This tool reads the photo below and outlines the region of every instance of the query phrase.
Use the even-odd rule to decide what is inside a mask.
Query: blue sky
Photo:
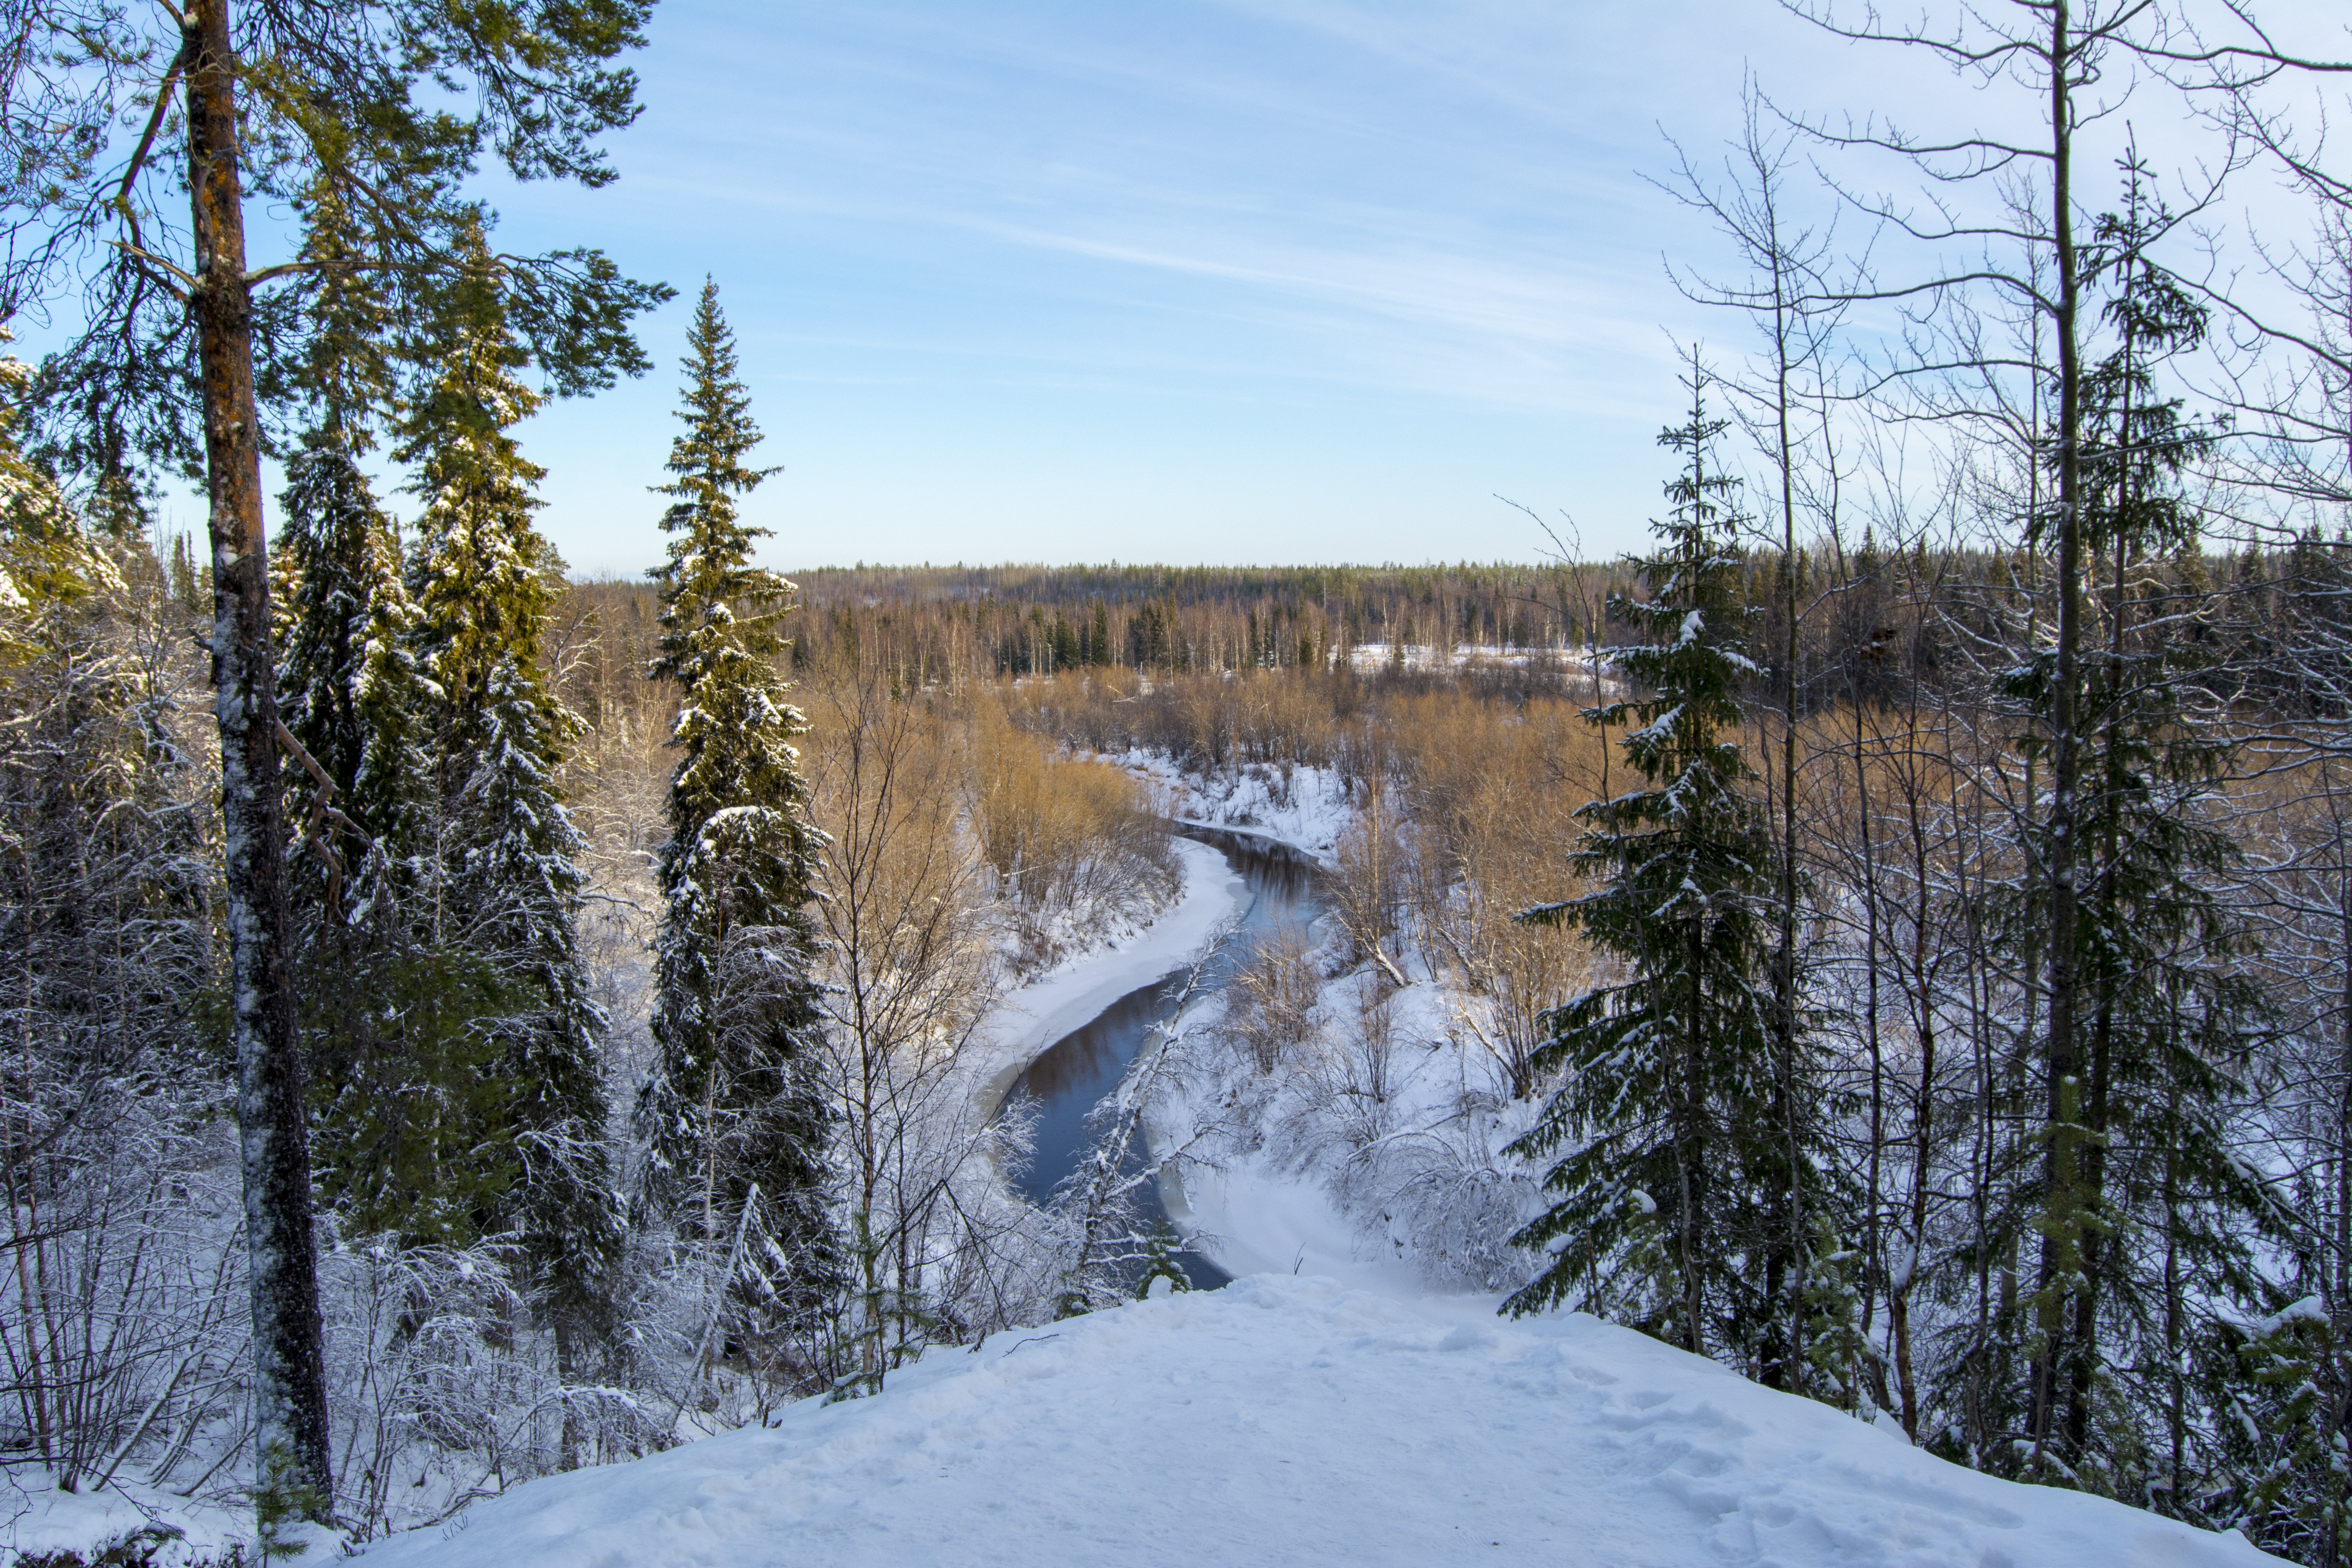
[[[1643,5],[1529,0],[890,0],[817,4],[662,0],[641,56],[643,120],[611,142],[622,179],[604,191],[512,185],[493,192],[508,247],[600,244],[634,275],[669,280],[681,297],[644,324],[657,371],[594,399],[553,406],[524,430],[527,450],[550,468],[542,525],[578,572],[635,574],[661,558],[657,497],[687,310],[706,272],[719,280],[778,474],[751,501],[773,564],[1099,560],[1254,563],[1537,558],[1549,542],[1496,493],[1573,517],[1590,554],[1638,544],[1670,463],[1654,436],[1677,411],[1675,340],[1743,349],[1745,327],[1679,299],[1661,258],[1721,268],[1722,242],[1648,181],[1673,166],[1664,132],[1706,159],[1737,132],[1742,74],[1800,110],[1890,110],[1937,131],[2032,109],[2011,93],[1992,109],[1916,52],[1847,47],[1764,0]],[[2331,0],[2265,6],[2315,51],[2346,48]],[[2141,98],[2139,137],[2164,154],[2189,150],[2177,119]]]
[[[662,368],[643,382],[541,415],[525,438],[550,473],[543,525],[579,571],[635,571],[660,557],[652,481],[667,449],[687,299],[707,271],[719,280],[779,474],[754,500],[777,563],[1105,559],[1257,563],[1533,557],[1546,542],[1495,493],[1573,513],[1595,550],[1634,542],[1664,475],[1653,434],[1674,412],[1670,330],[1738,332],[1682,305],[1661,273],[1660,251],[1706,246],[1706,235],[1638,175],[1665,167],[1659,120],[1696,143],[1727,133],[1746,59],[1769,53],[1801,64],[1821,44],[1774,7],[1277,3],[755,5],[665,0],[639,62],[645,117],[612,142],[622,180],[595,194],[530,187],[499,192],[506,244],[593,242],[682,292],[645,331]]]

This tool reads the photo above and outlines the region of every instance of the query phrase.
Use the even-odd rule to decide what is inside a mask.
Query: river
[[[1047,1048],[1015,1079],[1007,1098],[1025,1097],[1038,1108],[1034,1154],[1021,1184],[1031,1200],[1044,1204],[1076,1167],[1087,1144],[1086,1118],[1114,1089],[1135,1056],[1173,1013],[1181,972],[1130,992]],[[1180,826],[1179,832],[1213,845],[1245,884],[1250,897],[1238,931],[1205,977],[1208,990],[1221,987],[1249,962],[1258,943],[1286,926],[1305,926],[1324,913],[1311,864],[1286,847],[1242,833]],[[1211,1261],[1188,1249],[1177,1258],[1194,1287],[1213,1289],[1230,1279]],[[1156,1189],[1144,1207],[1147,1224],[1167,1216]],[[1139,1162],[1145,1156],[1139,1148],[1129,1152]]]

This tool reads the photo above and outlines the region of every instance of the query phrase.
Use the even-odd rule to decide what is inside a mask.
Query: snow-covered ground
[[[32,1556],[68,1550],[94,1558],[99,1544],[117,1541],[153,1523],[177,1532],[178,1539],[154,1551],[153,1568],[226,1563],[236,1551],[249,1549],[253,1532],[251,1515],[125,1481],[92,1491],[67,1494],[43,1483],[42,1471],[9,1471],[0,1481],[0,1561],[14,1564],[19,1553]],[[341,1537],[306,1526],[288,1534],[317,1547],[310,1558],[332,1562]]]
[[[1263,1162],[1231,1158],[1214,1168],[1188,1167],[1171,1190],[1162,1187],[1171,1217],[1193,1248],[1225,1272],[1238,1277],[1262,1273],[1310,1276],[1402,1299],[1421,1297],[1425,1288],[1416,1267],[1380,1246],[1342,1213],[1321,1184]]]
[[[984,1112],[992,1112],[996,1102],[1030,1063],[1061,1038],[1085,1025],[1118,998],[1181,970],[1204,946],[1213,930],[1246,908],[1246,887],[1218,851],[1201,843],[1180,839],[1173,844],[1183,875],[1178,897],[1147,925],[1074,957],[1005,995],[979,1026],[970,1055]]]
[[[362,1553],[374,1568],[688,1568],[691,1565],[1118,1564],[1174,1559],[1378,1566],[1477,1561],[1622,1568],[1730,1563],[1923,1568],[2245,1568],[2273,1561],[2250,1546],[2095,1498],[1996,1480],[1937,1460],[1888,1432],[1580,1314],[1502,1321],[1493,1296],[1431,1294],[1425,1260],[1343,1213],[1317,1162],[1261,1140],[1188,1175],[1175,1216],[1237,1280],[1223,1291],[1168,1297],[929,1353],[870,1400],[788,1406],[772,1426],[717,1435],[637,1462],[529,1482],[437,1528],[391,1538]],[[989,1104],[1034,1056],[1121,996],[1181,967],[1248,896],[1220,854],[1183,842],[1181,896],[1149,925],[1062,964],[1006,997],[981,1029],[971,1081]],[[1280,784],[1247,770],[1205,787],[1183,779],[1178,814],[1274,836],[1328,859],[1348,815],[1339,781],[1299,769]],[[1469,1090],[1463,1052],[1431,1048],[1450,1016],[1444,988],[1428,979],[1388,994],[1401,1114],[1463,1116]],[[112,1503],[52,1503],[60,1543],[90,1541],[89,1511]],[[1352,984],[1341,975],[1321,1004],[1345,1037]]]
[[[1310,933],[1328,977],[1317,1009],[1317,1034],[1276,1076],[1262,1077],[1205,1039],[1194,1049],[1195,1069],[1162,1091],[1145,1126],[1156,1154],[1181,1144],[1191,1156],[1161,1186],[1171,1216],[1196,1250],[1230,1274],[1302,1271],[1406,1297],[1426,1293],[1434,1279],[1454,1289],[1493,1289],[1521,1258],[1502,1241],[1531,1215],[1532,1184],[1499,1150],[1523,1131],[1533,1107],[1509,1100],[1489,1058],[1464,1042],[1463,1015],[1482,1004],[1460,994],[1415,952],[1404,955],[1411,984],[1391,991],[1366,971],[1337,973],[1341,935],[1327,916]],[[1247,764],[1201,775],[1163,754],[1136,750],[1113,759],[1149,781],[1174,819],[1267,838],[1336,869],[1339,843],[1359,813],[1336,769]],[[1227,998],[1213,994],[1186,1014],[1184,1027],[1213,1035],[1223,1020]],[[1362,1004],[1376,999],[1386,1058],[1373,1084],[1371,1021]],[[1348,1126],[1336,1125],[1333,1108],[1349,1107]]]
[[[387,1540],[362,1554],[369,1568],[828,1568],[832,1565],[1086,1565],[1182,1562],[1424,1565],[1480,1561],[1563,1568],[1680,1568],[1727,1563],[1924,1568],[2247,1568],[2272,1561],[2247,1545],[2098,1499],[2003,1482],[1948,1465],[1823,1406],[1759,1388],[1711,1363],[1580,1315],[1503,1322],[1487,1298],[1403,1301],[1318,1279],[1260,1275],[1215,1292],[1174,1296],[929,1354],[870,1401],[789,1407],[772,1426],[717,1436],[629,1465],[539,1480],[478,1504],[450,1528]]]
[[[1179,822],[1234,829],[1277,840],[1328,867],[1335,864],[1338,840],[1352,818],[1346,784],[1334,769],[1307,765],[1245,764],[1203,776],[1182,770],[1162,753],[1136,750],[1110,758],[1148,780],[1159,793],[1170,816]]]
[[[1262,1078],[1239,1054],[1202,1041],[1206,1072],[1186,1076],[1156,1107],[1146,1126],[1156,1153],[1181,1141],[1193,1156],[1163,1189],[1171,1216],[1197,1251],[1232,1276],[1267,1272],[1319,1276],[1402,1298],[1424,1297],[1440,1279],[1457,1289],[1494,1284],[1442,1253],[1449,1239],[1419,1211],[1444,1200],[1444,1184],[1420,1157],[1435,1153],[1447,1172],[1473,1171],[1493,1163],[1491,1151],[1522,1130],[1523,1114],[1502,1117],[1465,1080],[1464,1068],[1481,1066],[1444,1036],[1449,1002],[1444,987],[1425,981],[1386,995],[1392,1042],[1388,1097],[1373,1123],[1359,1113],[1346,1127],[1333,1124],[1330,1100],[1363,1110],[1366,1096],[1328,1091],[1362,1075],[1332,1058],[1360,1051],[1350,999],[1367,987],[1370,977],[1358,974],[1324,986],[1322,1037],[1299,1048],[1326,1057],[1312,1066],[1295,1058],[1280,1074]],[[1195,1030],[1214,1031],[1223,1003],[1213,997],[1184,1020]],[[1386,1162],[1360,1157],[1365,1144],[1399,1144],[1401,1155]],[[1514,1212],[1500,1226],[1507,1234],[1528,1216]],[[1344,1205],[1340,1188],[1350,1169],[1357,1180]],[[1407,1191],[1386,1192],[1384,1176]]]
[[[1402,662],[1409,668],[1424,671],[1452,668],[1457,669],[1485,666],[1556,668],[1583,665],[1589,657],[1582,649],[1512,647],[1500,645],[1458,645],[1444,651],[1427,644],[1405,644]],[[1360,672],[1372,672],[1390,666],[1395,657],[1390,644],[1384,642],[1356,644],[1349,651],[1351,668]]]
[[[1213,1138],[1200,1149],[1214,1164],[1190,1163],[1162,1178],[1162,1194],[1171,1217],[1201,1254],[1234,1277],[1266,1272],[1314,1275],[1398,1296],[1418,1296],[1427,1289],[1419,1267],[1342,1213],[1318,1173],[1274,1157],[1262,1147],[1238,1151]],[[1335,865],[1337,842],[1354,817],[1345,784],[1331,768],[1249,764],[1206,778],[1181,769],[1163,754],[1136,750],[1114,759],[1149,781],[1177,821],[1233,830],[1274,841],[1328,867]],[[1437,986],[1412,986],[1393,1012],[1407,1033],[1441,1018],[1444,1003]],[[1146,1124],[1156,1153],[1192,1130],[1173,1123],[1208,1120],[1213,1109],[1177,1104]],[[1213,1027],[1223,1005],[1213,997],[1186,1016],[1187,1026]],[[1202,846],[1180,840],[1190,868]],[[1223,1101],[1230,1086],[1216,1084],[1213,1096]],[[1409,1076],[1426,1064],[1417,1061],[1403,1070]]]

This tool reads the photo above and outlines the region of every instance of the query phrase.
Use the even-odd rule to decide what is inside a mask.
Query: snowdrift
[[[772,1426],[715,1436],[632,1464],[535,1481],[476,1506],[447,1527],[383,1541],[362,1554],[368,1568],[785,1568],[1218,1563],[1388,1564],[1526,1563],[1555,1568],[1686,1568],[1724,1563],[1924,1568],[2247,1568],[2277,1561],[2245,1544],[2097,1499],[1999,1481],[1946,1464],[1831,1409],[1759,1388],[1708,1363],[1581,1315],[1504,1322],[1485,1298],[1403,1301],[1320,1279],[1260,1274],[1213,1293],[1171,1296],[927,1356],[870,1401],[793,1406]]]

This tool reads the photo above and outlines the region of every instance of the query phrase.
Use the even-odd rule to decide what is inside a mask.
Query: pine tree
[[[1515,1238],[1550,1256],[1544,1271],[1506,1303],[1517,1314],[1574,1300],[1687,1349],[1762,1369],[1786,1354],[1790,1331],[1784,1234],[1794,1184],[1819,1182],[1817,1160],[1790,1161],[1791,1131],[1776,1110],[1784,1064],[1769,963],[1777,860],[1736,735],[1744,718],[1738,694],[1756,668],[1741,652],[1740,564],[1729,548],[1732,480],[1713,467],[1713,443],[1727,423],[1707,416],[1705,370],[1693,361],[1688,419],[1661,434],[1660,443],[1684,455],[1657,552],[1636,563],[1653,592],[1649,603],[1615,599],[1611,614],[1653,633],[1653,640],[1610,655],[1643,696],[1588,710],[1588,720],[1607,726],[1640,720],[1620,747],[1644,786],[1587,805],[1571,867],[1601,880],[1591,893],[1522,916],[1572,926],[1622,965],[1628,979],[1591,992],[1551,1015],[1552,1037],[1535,1056],[1538,1071],[1565,1076],[1535,1125],[1512,1149],[1526,1157],[1569,1150],[1546,1177],[1559,1201]],[[1822,1147],[1819,1051],[1801,1039],[1793,1049],[1799,1154]]]
[[[520,1175],[499,1214],[520,1235],[536,1306],[555,1332],[567,1375],[584,1368],[591,1345],[609,1329],[613,1280],[621,1234],[606,1140],[600,1044],[604,1019],[589,995],[573,922],[582,899],[581,838],[562,805],[555,773],[577,721],[550,692],[538,649],[553,595],[551,552],[531,524],[541,469],[524,458],[509,431],[540,400],[515,377],[529,357],[509,331],[502,279],[477,229],[469,237],[470,268],[447,300],[440,337],[427,357],[440,368],[403,417],[395,455],[415,464],[424,507],[410,580],[420,615],[415,642],[422,672],[436,689],[442,879],[432,936],[488,956],[533,992],[531,1012],[505,1029],[499,1070],[510,1083]]]
[[[515,177],[604,183],[614,174],[597,143],[635,117],[634,79],[614,58],[641,43],[648,0],[573,0],[553,6],[478,0],[463,5],[369,0],[309,10],[194,0],[151,15],[37,5],[18,15],[9,91],[41,101],[12,192],[44,242],[16,248],[4,263],[11,301],[38,301],[63,285],[90,306],[52,370],[69,460],[103,482],[125,452],[178,469],[201,454],[215,592],[212,657],[220,740],[225,913],[243,1163],[256,1384],[252,1423],[262,1488],[323,1521],[333,1494],[293,963],[299,935],[290,900],[260,458],[270,439],[257,395],[270,353],[302,327],[283,300],[306,269],[248,255],[246,208],[298,193],[314,174],[364,196],[360,233],[372,285],[407,309],[463,265],[449,239],[469,213],[458,195],[489,153]],[[516,263],[526,278],[541,369],[565,391],[593,388],[640,362],[626,322],[664,291],[625,280],[601,253],[575,248]],[[100,160],[134,77],[156,112],[124,156]]]
[[[768,532],[742,521],[738,502],[770,473],[745,464],[760,439],[715,285],[706,282],[689,333],[683,424],[667,465],[668,562],[653,574],[662,585],[661,639],[648,675],[677,683],[682,707],[672,742],[680,751],[667,805],[670,831],[659,868],[667,905],[658,943],[657,997],[652,1025],[660,1059],[641,1095],[638,1117],[650,1151],[652,1196],[690,1236],[709,1246],[738,1236],[758,1239],[730,1247],[739,1299],[782,1313],[782,1330],[815,1303],[835,1265],[823,1212],[824,1115],[813,1072],[814,925],[808,913],[814,839],[794,739],[807,730],[777,665],[786,647],[778,625],[796,592],[790,582],[752,563],[754,543]]]

